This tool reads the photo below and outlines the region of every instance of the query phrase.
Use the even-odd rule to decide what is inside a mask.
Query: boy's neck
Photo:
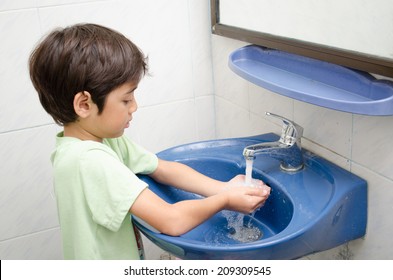
[[[79,139],[83,141],[88,140],[99,142],[101,142],[104,140],[90,133],[84,129],[79,124],[78,126],[78,122],[74,122],[66,125],[64,125],[64,136],[67,137],[73,137]]]

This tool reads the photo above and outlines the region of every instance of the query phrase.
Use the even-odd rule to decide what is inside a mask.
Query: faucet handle
[[[264,113],[268,116],[271,116],[279,119],[282,120],[283,124],[280,140],[279,141],[284,144],[287,145],[291,146],[298,142],[300,143],[300,140],[303,134],[303,127],[302,127],[294,122],[283,117],[269,112]]]

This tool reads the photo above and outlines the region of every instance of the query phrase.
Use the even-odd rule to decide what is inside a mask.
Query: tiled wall
[[[126,133],[135,140],[154,152],[171,146],[193,141],[215,138],[214,115],[213,79],[211,61],[209,2],[197,0],[121,0],[117,1],[61,0],[1,0],[0,5],[0,32],[2,36],[0,47],[0,156],[1,160],[0,177],[0,259],[62,259],[60,234],[52,185],[51,165],[48,158],[54,147],[54,136],[61,128],[55,125],[40,106],[37,96],[30,82],[27,69],[27,62],[29,54],[39,38],[55,27],[68,25],[79,22],[94,22],[119,30],[132,40],[148,55],[151,75],[143,78],[135,95],[140,106],[131,126]],[[159,253],[154,246],[149,246],[147,254],[149,258],[157,258]]]
[[[261,134],[269,132],[281,133],[281,128],[278,122],[268,119],[264,114],[266,110],[286,117],[293,120],[304,127],[303,147],[321,155],[367,180],[369,200],[367,233],[365,237],[331,250],[308,256],[307,259],[393,259],[393,219],[391,215],[393,208],[393,116],[380,117],[356,115],[323,108],[294,100],[268,91],[244,80],[232,72],[227,66],[229,53],[247,43],[212,35],[212,45],[213,63],[215,87],[216,120],[216,132],[218,138],[232,137]]]

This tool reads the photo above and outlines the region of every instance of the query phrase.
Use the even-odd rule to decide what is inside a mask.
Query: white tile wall
[[[251,83],[248,84],[249,100],[250,112],[267,119],[267,117],[265,114],[266,111],[271,111],[271,112],[285,117],[289,119],[294,120],[293,111],[294,103],[293,99],[283,96],[275,94],[265,89]],[[275,119],[271,119],[271,121],[276,123],[281,126],[281,124],[279,121],[275,121]]]
[[[0,231],[0,259],[57,259],[61,257],[61,246],[56,204],[53,192],[52,181],[52,172],[49,157],[54,147],[54,140],[53,136],[56,131],[55,125],[44,125],[0,134],[0,157],[2,161],[2,166],[0,170],[0,220],[2,224]]]
[[[0,1],[0,30],[3,39],[0,45],[0,84],[0,156],[2,161],[0,191],[0,259],[62,259],[60,231],[57,219],[56,204],[52,194],[52,171],[48,156],[54,147],[55,133],[60,130],[43,110],[29,79],[27,64],[28,57],[33,47],[42,36],[54,28],[67,26],[79,22],[91,22],[105,25],[120,31],[136,43],[149,58],[150,74],[143,79],[138,88],[136,96],[140,107],[134,120],[126,134],[154,152],[182,143],[215,138],[213,82],[210,40],[210,27],[209,0],[166,0],[162,1],[144,0],[60,0],[8,1]],[[149,258],[158,259],[161,251],[145,240]]]
[[[373,171],[389,178],[393,178],[393,147],[392,143],[393,137],[393,131],[392,127],[393,121],[393,116],[381,117],[375,117],[355,116],[353,124],[353,160]]]
[[[1,79],[0,86],[0,92],[2,99],[0,103],[0,132],[9,131],[51,122],[47,115],[40,107],[37,95],[32,93],[32,86],[29,77],[27,63],[28,57],[35,43],[40,37],[39,23],[36,11],[29,9],[27,10],[15,10],[4,12],[0,12],[0,34],[2,34],[2,42],[0,45],[0,75]]]
[[[197,138],[197,132],[195,116],[196,116],[196,108],[194,100],[186,100],[177,102],[145,107],[138,110],[138,112],[135,116],[131,125],[138,133],[144,147],[154,152],[156,152],[174,145],[178,145],[192,141]]]
[[[303,133],[304,137],[326,148],[336,152],[338,154],[347,158],[350,158],[351,154],[351,145],[352,123],[352,114],[332,110],[302,102],[296,101],[294,110],[295,114],[294,120],[304,127],[308,127],[312,129],[305,129]],[[321,133],[322,131],[326,133]]]
[[[196,126],[198,135],[200,140],[209,140],[215,138],[215,116],[214,97],[210,95],[211,96],[205,96],[196,98],[196,119],[197,123]]]
[[[246,43],[228,39],[222,37],[214,36],[214,39],[212,43],[213,49],[213,61],[214,77],[215,95],[217,99],[224,99],[232,102],[243,108],[248,109],[249,103],[247,92],[248,86],[246,81],[233,74],[233,73],[228,67],[228,57],[231,51],[246,45]],[[215,50],[216,46],[220,50]],[[226,44],[227,40],[231,43]]]
[[[352,167],[352,171],[356,174],[368,180],[368,194],[369,198],[368,203],[368,223],[367,232],[365,238],[349,243],[349,247],[352,252],[355,259],[393,259],[393,241],[392,237],[393,229],[393,224],[391,216],[390,216],[393,211],[392,197],[393,195],[393,187],[392,178],[387,178],[374,172],[368,167],[363,166],[353,163]]]
[[[0,227],[0,240],[4,240],[34,232],[58,226],[56,207],[55,199],[53,195],[51,167],[49,157],[54,147],[54,140],[53,136],[55,132],[54,124],[40,127],[26,129],[13,132],[0,134],[0,141],[2,165],[0,172],[1,183],[0,210],[0,218],[4,225],[8,225]]]
[[[30,1],[32,0],[17,0],[19,1],[11,0],[2,0],[0,3],[0,11],[10,11],[16,9],[30,8],[34,8],[36,5],[36,0]]]
[[[59,260],[63,259],[61,244],[61,235],[59,227],[51,229],[25,235],[20,237],[16,237],[5,241],[0,242],[0,256],[2,256],[2,259],[13,260]]]

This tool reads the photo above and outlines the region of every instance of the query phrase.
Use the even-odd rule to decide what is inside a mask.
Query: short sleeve
[[[136,175],[120,161],[114,153],[100,149],[91,149],[84,154],[81,158],[79,171],[85,198],[93,219],[97,223],[113,231],[117,231],[120,227],[122,223],[133,203],[141,192],[147,187],[146,183],[138,179]]]

